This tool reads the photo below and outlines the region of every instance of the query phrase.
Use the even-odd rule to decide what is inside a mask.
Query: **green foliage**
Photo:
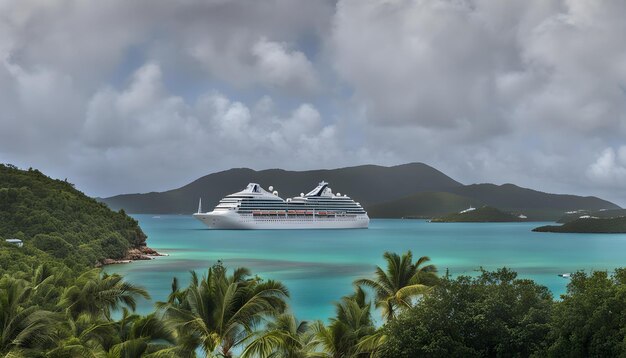
[[[0,356],[31,357],[45,356],[52,357],[94,357],[98,356],[117,357],[137,357],[151,354],[167,357],[178,357],[174,333],[155,313],[144,317],[128,313],[126,306],[134,310],[136,297],[148,297],[144,290],[126,282],[118,275],[101,274],[99,269],[87,271],[77,279],[64,267],[55,267],[48,265],[40,265],[35,268],[3,275],[0,279]],[[111,311],[123,308],[123,318],[117,321],[111,319]]]
[[[551,336],[555,343],[548,349],[551,357],[614,357],[626,355],[626,269],[617,269],[611,277],[605,272],[594,272],[590,274],[579,272],[573,275],[566,294],[562,296],[562,301],[557,304],[553,315]]]
[[[72,249],[72,245],[68,243],[62,238],[57,234],[48,235],[46,234],[38,234],[33,237],[32,242],[35,247],[50,254],[55,257],[59,258],[63,258],[67,257],[70,253]]]
[[[282,284],[273,280],[263,281],[257,277],[251,277],[250,270],[243,268],[236,268],[232,275],[227,275],[226,269],[219,263],[209,269],[206,275],[200,279],[195,272],[191,273],[191,283],[183,292],[179,291],[177,285],[173,285],[173,291],[168,302],[160,304],[167,320],[176,329],[185,351],[192,352],[199,347],[208,357],[218,353],[225,357],[232,357],[232,349],[240,346],[253,335],[264,317],[271,317],[284,313],[287,307],[286,300],[288,296],[287,288]]]
[[[355,284],[359,286],[364,286],[373,289],[376,295],[376,306],[381,309],[383,316],[386,320],[390,320],[394,318],[399,311],[411,307],[413,299],[429,291],[429,287],[433,285],[437,282],[436,269],[435,265],[425,265],[431,260],[426,256],[421,257],[413,264],[413,257],[411,251],[408,251],[401,256],[395,253],[387,252],[383,255],[387,263],[386,271],[376,266],[376,279],[364,279],[356,280]]]
[[[40,309],[33,298],[37,295],[36,289],[25,280],[8,276],[3,276],[0,281],[0,353],[13,352],[20,352],[24,353],[52,346],[55,337],[54,326],[56,318],[53,312]]]
[[[103,238],[96,241],[97,245],[106,254],[108,258],[117,259],[124,257],[130,245],[120,234],[116,233],[111,233]]]
[[[321,348],[321,352],[316,356],[331,357],[366,357],[370,354],[360,352],[358,345],[360,341],[374,334],[375,330],[371,316],[371,304],[366,301],[365,292],[358,286],[354,295],[343,297],[340,302],[336,303],[336,316],[330,319],[330,323],[327,327],[321,322],[316,322],[312,327],[315,337],[312,343],[316,348]]]
[[[93,269],[84,273],[76,279],[75,284],[65,289],[59,305],[65,308],[67,312],[72,318],[76,318],[81,314],[87,314],[95,318],[99,317],[109,319],[111,311],[123,306],[128,307],[134,310],[136,306],[136,298],[142,297],[149,300],[149,295],[144,289],[124,281],[122,276],[116,274],[110,275],[105,273],[101,273],[100,269]]]
[[[80,270],[87,268],[106,258],[122,258],[129,248],[145,245],[146,237],[135,220],[127,216],[123,211],[117,212],[112,211],[102,204],[78,191],[68,182],[49,178],[37,170],[22,171],[14,167],[0,164],[0,237],[21,239],[25,245],[19,251],[4,244],[4,239],[0,244],[0,275],[4,272],[14,272],[31,268],[42,262],[52,262]]]
[[[381,348],[381,357],[456,356],[473,357],[488,356],[528,356],[546,348],[546,337],[550,330],[550,316],[553,304],[551,295],[546,287],[540,286],[529,280],[516,279],[516,273],[506,269],[502,269],[495,272],[484,272],[477,278],[463,276],[453,279],[447,277],[441,280],[439,285],[417,305],[387,324],[384,329],[388,339]]]
[[[314,335],[306,321],[301,322],[294,316],[286,313],[277,316],[266,325],[265,329],[256,332],[251,337],[241,355],[241,358],[260,357],[270,357],[303,358],[313,351],[314,341]]]

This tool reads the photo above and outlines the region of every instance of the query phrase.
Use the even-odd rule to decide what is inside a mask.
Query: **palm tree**
[[[100,319],[95,319],[87,314],[81,314],[75,320],[67,314],[66,319],[61,335],[66,338],[59,342],[57,348],[51,350],[46,353],[46,357],[50,358],[63,357],[93,357],[102,356],[105,352],[102,346],[103,342],[106,342],[116,335],[116,331],[113,322],[107,321]]]
[[[53,343],[55,336],[53,328],[57,318],[54,313],[41,309],[36,305],[32,303],[33,288],[24,280],[5,276],[0,279],[0,353],[8,352],[12,355],[18,356],[22,354],[26,355],[30,349],[39,348]]]
[[[272,321],[268,323],[264,329],[256,334],[246,346],[241,355],[241,358],[260,357],[302,358],[307,357],[307,353],[310,345],[314,337],[306,321],[299,322],[295,316],[291,314],[281,314]]]
[[[195,272],[191,272],[191,283],[184,293],[184,298],[180,300],[180,295],[175,292],[170,296],[172,302],[160,303],[160,307],[164,310],[166,318],[178,329],[178,344],[189,353],[199,346],[208,357],[216,354],[226,357],[231,357],[233,348],[239,346],[253,334],[255,329],[264,318],[278,315],[285,311],[288,294],[287,288],[283,284],[271,280],[263,281],[257,277],[251,278],[249,270],[244,268],[237,268],[230,277],[226,273],[226,269],[218,262],[200,280]]]
[[[47,309],[51,310],[55,310],[61,291],[58,287],[62,286],[68,275],[68,272],[61,269],[54,269],[49,265],[45,263],[32,268],[26,272],[18,272],[15,276],[26,280],[32,289],[31,302]]]
[[[103,342],[103,347],[108,354],[117,357],[143,357],[152,355],[163,357],[179,357],[185,354],[175,345],[176,342],[173,330],[158,316],[154,313],[144,316],[134,315],[129,314],[128,310],[124,308],[122,318],[118,321],[114,323],[115,331],[114,339]]]
[[[375,333],[375,329],[371,317],[371,304],[365,300],[365,292],[358,286],[354,295],[344,297],[336,305],[336,317],[331,319],[329,325],[325,326],[322,322],[318,321],[313,324],[312,329],[315,334],[315,344],[323,350],[309,355],[309,356],[318,357],[336,358],[353,357],[366,357],[370,354],[359,352],[358,345],[361,340]]]
[[[383,318],[388,321],[392,319],[396,316],[397,310],[410,307],[414,298],[427,292],[431,286],[437,282],[436,268],[433,264],[425,265],[431,259],[425,255],[421,257],[413,264],[411,251],[408,251],[400,257],[397,253],[385,252],[384,257],[387,263],[387,271],[377,266],[375,271],[376,279],[360,279],[355,281],[355,285],[369,287],[373,289],[376,295],[376,306],[382,309]]]
[[[182,357],[175,344],[175,338],[172,330],[154,313],[146,316],[131,314],[124,307],[120,321],[95,320],[89,314],[81,314],[76,321],[69,316],[67,322],[68,329],[64,333],[67,338],[60,342],[56,349],[47,352],[47,358],[66,357],[128,357],[126,358],[155,356],[164,357]]]
[[[95,318],[103,318],[109,320],[111,311],[123,306],[129,307],[134,311],[136,307],[136,299],[142,297],[146,299],[150,298],[149,294],[144,289],[124,281],[122,276],[115,274],[110,275],[106,273],[101,274],[101,269],[94,269],[84,273],[78,277],[74,285],[65,289],[60,302],[60,306],[66,309],[72,318],[76,319],[80,314],[85,313],[90,315]]]

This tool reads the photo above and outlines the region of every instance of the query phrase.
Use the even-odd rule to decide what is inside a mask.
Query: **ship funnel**
[[[198,210],[197,212],[198,214],[202,212],[202,207],[201,198],[199,198]]]

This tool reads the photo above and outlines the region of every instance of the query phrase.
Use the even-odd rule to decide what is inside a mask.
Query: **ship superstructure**
[[[256,183],[250,183],[244,190],[224,197],[211,212],[202,213],[200,207],[194,217],[201,221],[210,228],[221,229],[328,229],[351,228],[367,228],[369,224],[369,217],[361,205],[346,195],[334,194],[326,182],[322,181],[317,187],[306,194],[302,193],[299,196],[283,200],[271,186],[266,190]]]

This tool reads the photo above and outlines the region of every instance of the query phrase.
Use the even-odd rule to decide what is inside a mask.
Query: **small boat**
[[[569,273],[564,273],[562,274],[558,274],[559,277],[566,278],[571,278],[571,274]]]

